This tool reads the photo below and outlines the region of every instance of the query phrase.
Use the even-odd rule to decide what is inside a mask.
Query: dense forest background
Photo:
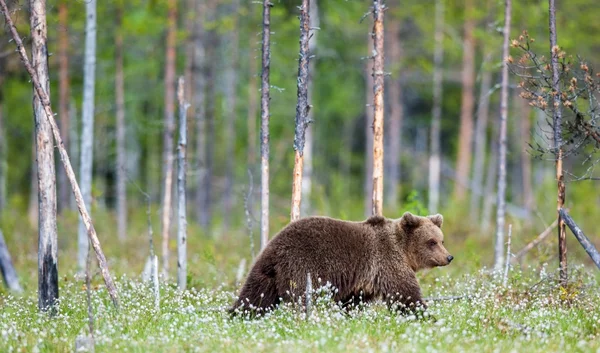
[[[207,239],[213,244],[248,244],[249,223],[258,247],[260,189],[259,158],[261,4],[251,1],[186,1],[177,1],[176,75],[186,77],[186,99],[191,105],[189,113],[188,180],[189,239]],[[129,223],[128,240],[134,244],[145,242],[146,193],[152,203],[152,221],[158,231],[162,181],[162,149],[164,126],[165,69],[168,3],[163,0],[98,2],[92,213],[102,238],[112,239],[116,231],[117,170],[116,129],[116,38],[122,37],[126,147],[126,169]],[[448,237],[492,250],[492,221],[499,112],[503,1],[446,1],[443,28],[443,94],[441,128],[442,174],[439,212],[445,214]],[[312,152],[311,191],[304,200],[303,215],[320,215],[359,220],[370,214],[368,126],[371,112],[371,18],[361,19],[371,4],[362,0],[312,2],[320,30],[315,31],[311,75]],[[428,163],[433,96],[434,0],[428,1],[389,1],[386,16],[386,131],[385,216],[394,218],[409,210],[423,214],[428,213]],[[32,88],[4,25],[0,27],[0,222],[18,267],[27,254],[35,254],[37,196],[34,175]],[[554,220],[556,196],[552,157],[536,158],[527,145],[546,138],[548,117],[519,98],[518,79],[511,75],[508,127],[508,215],[517,244],[526,243]],[[299,34],[297,1],[275,1],[272,9],[271,106],[271,235],[289,220]],[[78,173],[83,87],[85,1],[47,1],[49,68],[53,107],[67,106],[68,151]],[[562,50],[586,58],[591,66],[600,67],[600,27],[597,2],[593,0],[578,0],[558,4],[558,40]],[[516,37],[525,29],[535,39],[537,53],[549,52],[547,3],[540,0],[515,1],[511,37]],[[568,184],[567,204],[583,228],[592,231],[600,212],[596,181],[580,181]],[[59,248],[62,253],[75,246],[76,232],[74,203],[59,199]],[[483,143],[470,148],[467,163],[458,164],[460,140],[475,141],[475,123],[480,114],[489,114]],[[10,3],[13,19],[23,35],[29,33],[28,4],[20,0]],[[565,169],[579,176],[590,167],[581,163],[587,156],[574,156],[565,161]],[[59,76],[61,38],[66,38],[68,76]],[[390,131],[390,110],[401,114],[400,134]],[[461,112],[468,103],[467,116],[472,125],[461,134]],[[60,80],[68,80],[68,96],[59,96]],[[473,166],[476,152],[483,152],[483,165]],[[109,257],[127,253],[127,246],[107,253]],[[472,70],[463,67],[472,46]],[[389,150],[393,138],[399,138],[399,151]],[[553,258],[554,245],[539,255]],[[208,197],[198,197],[204,179]],[[399,173],[389,175],[395,161],[399,162]],[[488,259],[480,253],[479,261],[489,265]],[[489,106],[480,102],[489,97]]]

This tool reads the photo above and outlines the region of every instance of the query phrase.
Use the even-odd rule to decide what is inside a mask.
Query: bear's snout
[[[447,259],[449,264],[450,263],[451,263],[454,257],[452,255],[448,255]]]

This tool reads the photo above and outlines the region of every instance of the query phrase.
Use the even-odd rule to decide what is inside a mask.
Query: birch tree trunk
[[[85,205],[81,191],[75,177],[74,172],[64,145],[52,111],[49,97],[41,84],[36,71],[33,67],[28,58],[23,43],[11,18],[5,0],[0,0],[0,9],[3,14],[17,48],[20,58],[26,69],[31,79],[32,84],[44,110],[47,122],[48,121],[65,170],[73,191],[79,212],[87,229],[89,238],[96,254],[97,260],[109,294],[114,306],[118,309],[118,295],[114,283],[111,278],[106,259],[103,253],[93,224]]]
[[[560,209],[564,206],[566,195],[566,191],[563,174],[562,125],[562,117],[559,79],[560,80],[558,57],[560,50],[557,43],[556,22],[556,15],[555,0],[549,0],[549,23],[552,78],[552,87],[554,100],[552,110],[553,116],[554,150],[555,156],[557,188],[558,236],[559,264],[561,286],[566,287],[568,278],[566,232],[565,223],[560,213]]]
[[[187,215],[186,200],[186,172],[187,124],[187,111],[189,104],[185,102],[184,93],[184,78],[180,76],[178,84],[179,118],[179,131],[178,154],[178,177],[177,181],[178,199],[178,220],[177,243],[178,248],[177,257],[177,276],[178,288],[182,291],[186,289],[187,279]]]
[[[126,140],[125,113],[124,72],[123,74],[123,41],[122,26],[123,4],[119,3],[116,16],[117,24],[115,43],[115,87],[116,109],[116,147],[117,151],[116,176],[116,183],[117,203],[116,207],[117,217],[117,232],[119,240],[125,240],[127,229],[127,199],[126,180],[127,176],[126,167],[126,148],[125,144]]]
[[[304,157],[305,137],[306,129],[309,123],[308,118],[309,105],[308,98],[309,68],[310,51],[309,50],[310,26],[310,0],[302,0],[302,4],[300,8],[300,39],[299,60],[297,84],[297,100],[295,124],[295,136],[294,140],[295,160],[293,174],[292,193],[291,216],[291,222],[300,219],[300,210],[302,194],[303,168]]]
[[[176,0],[169,0],[168,5],[168,20],[165,69],[165,95],[163,143],[163,191],[161,217],[162,219],[162,241],[163,273],[167,276],[169,271],[169,242],[171,221],[172,203],[173,179],[173,137],[175,126],[174,109],[175,111],[175,76],[176,34],[177,26]]]
[[[228,37],[229,46],[228,65],[226,69],[226,84],[225,91],[227,104],[226,105],[226,130],[225,134],[226,138],[226,156],[225,187],[223,197],[223,230],[224,234],[228,234],[231,220],[231,216],[233,205],[233,192],[235,165],[235,146],[236,136],[235,125],[237,114],[237,84],[239,35],[238,22],[239,0],[234,0],[231,7],[233,19],[233,30],[229,33]]]
[[[306,127],[304,153],[304,164],[302,178],[302,192],[301,215],[308,216],[311,211],[311,197],[313,178],[313,164],[314,130],[312,123],[314,120],[314,110],[309,108],[307,118],[308,123]],[[309,12],[310,28],[313,29],[309,37],[308,51],[314,60],[309,60],[308,75],[308,102],[313,102],[313,86],[315,74],[316,59],[314,57],[317,46],[317,37],[320,24],[317,0],[311,0]]]
[[[479,219],[479,213],[481,204],[481,200],[483,188],[483,178],[487,141],[487,131],[489,112],[490,91],[492,80],[492,72],[484,67],[482,74],[478,109],[475,128],[475,153],[473,165],[472,192],[471,191],[470,209],[471,217],[475,220]]]
[[[474,64],[475,51],[474,44],[475,40],[474,38],[475,22],[472,13],[474,7],[473,0],[465,0],[465,16],[464,29],[463,50],[462,89],[459,142],[457,164],[457,178],[459,182],[455,184],[454,192],[454,196],[457,201],[463,200],[466,194],[466,185],[468,185],[468,179],[470,170],[472,153],[473,122],[474,92],[474,83],[475,79]]]
[[[69,77],[69,34],[68,11],[68,5],[66,0],[62,0],[59,4],[59,8],[58,19],[59,23],[58,38],[59,80],[59,107],[60,125],[63,141],[68,149],[70,145],[69,136],[70,121],[69,108],[69,92],[70,88]],[[59,193],[58,206],[59,210],[70,208],[70,188],[66,174],[62,168],[58,168],[58,189]]]
[[[428,208],[429,213],[434,214],[438,212],[439,205],[440,185],[441,160],[440,141],[442,102],[442,89],[443,73],[442,69],[443,57],[443,39],[444,17],[444,0],[436,0],[435,5],[435,35],[433,86],[433,97],[432,120],[430,134],[429,179],[429,185]]]
[[[400,35],[400,19],[396,18],[389,22],[386,31],[386,35],[389,51],[388,60],[391,65],[392,75],[388,81],[389,87],[390,108],[389,117],[389,131],[388,135],[389,141],[389,150],[386,155],[389,167],[389,173],[387,179],[387,203],[393,210],[397,210],[399,191],[398,186],[400,183],[400,167],[402,136],[403,104],[403,100],[402,89],[400,79],[401,75],[402,51]],[[397,1],[394,2],[395,7],[399,7]]]
[[[374,113],[373,134],[374,138],[373,143],[373,178],[372,215],[383,216],[383,166],[384,150],[383,145],[384,123],[384,64],[385,60],[384,55],[384,12],[386,8],[382,0],[373,0],[373,14],[374,20],[373,33],[374,51],[373,59],[374,63],[373,68],[373,73],[374,83],[373,87],[374,97],[373,104]]]
[[[5,282],[9,290],[17,293],[21,293],[22,289],[19,283],[18,277],[15,269],[5,240],[1,229],[0,232],[0,271]]]
[[[52,308],[58,299],[57,234],[56,211],[56,185],[52,134],[50,125],[45,115],[44,108],[38,95],[34,88],[33,97],[33,104],[35,124],[38,191],[38,306],[40,310],[45,311]],[[32,44],[32,63],[37,75],[45,93],[49,94],[48,54],[47,45],[46,4],[45,0],[31,0],[30,5],[31,14],[30,21]]]
[[[508,69],[509,43],[511,16],[511,0],[505,0],[505,16],[502,64],[501,102],[500,111],[499,157],[498,162],[498,176],[497,199],[496,230],[495,246],[494,267],[494,271],[502,271],[504,264],[504,232],[506,204],[506,166],[507,144],[507,126],[508,104],[508,88],[509,82]]]
[[[91,210],[92,194],[91,196],[92,182],[93,152],[94,138],[95,88],[96,44],[96,0],[88,0],[86,3],[86,31],[84,65],[84,91],[82,115],[82,130],[81,139],[80,176],[81,190],[86,208]],[[78,239],[78,267],[80,271],[84,270],[86,262],[88,249],[88,239],[86,227],[82,219],[79,224]]]
[[[274,5],[268,0],[263,0],[263,20],[262,43],[262,63],[261,86],[261,250],[265,248],[269,240],[269,144],[270,97],[270,8]]]

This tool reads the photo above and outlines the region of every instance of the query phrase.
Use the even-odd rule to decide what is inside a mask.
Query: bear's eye
[[[437,243],[435,240],[430,240],[429,242],[428,240],[428,245],[432,247],[438,244]]]

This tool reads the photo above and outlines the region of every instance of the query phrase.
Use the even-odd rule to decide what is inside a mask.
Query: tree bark
[[[0,271],[5,282],[9,290],[17,293],[21,293],[22,289],[19,283],[18,277],[11,258],[7,245],[3,236],[2,230],[0,230]]]
[[[475,131],[475,153],[473,165],[473,170],[472,187],[474,192],[471,193],[470,208],[471,217],[475,220],[479,219],[479,214],[481,203],[481,198],[483,187],[483,177],[487,143],[487,131],[489,112],[490,93],[492,80],[492,72],[484,67],[482,74],[478,108]]]
[[[57,229],[56,214],[57,210],[56,199],[56,187],[53,145],[51,127],[45,116],[44,107],[34,87],[33,106],[35,123],[38,194],[38,306],[40,310],[45,311],[51,309],[56,304],[59,294],[58,286]],[[31,14],[30,21],[32,44],[32,63],[44,92],[48,95],[50,90],[48,65],[46,10],[46,0],[31,0],[30,5]]]
[[[589,256],[600,270],[600,254],[591,241],[587,237],[563,208],[559,209],[559,214],[563,222],[568,226]]]
[[[187,111],[189,104],[185,102],[184,93],[184,78],[180,76],[178,84],[179,118],[179,131],[178,154],[178,177],[177,181],[178,197],[178,223],[177,242],[178,250],[177,257],[178,271],[177,275],[178,283],[178,288],[185,291],[187,282],[187,225],[186,190],[186,172],[187,124]]]
[[[239,0],[234,0],[231,7],[233,19],[233,30],[229,33],[228,37],[229,46],[228,65],[226,69],[226,84],[225,91],[227,104],[226,105],[226,129],[225,133],[226,139],[226,156],[225,187],[223,195],[223,233],[228,234],[231,221],[231,216],[233,205],[233,193],[235,166],[235,147],[236,135],[235,124],[237,116],[237,103],[238,59],[239,35],[238,22]]]
[[[127,231],[127,201],[126,178],[127,178],[126,167],[127,160],[125,141],[126,140],[125,113],[124,72],[123,74],[123,43],[122,24],[123,6],[121,2],[118,6],[116,15],[117,25],[115,43],[115,50],[116,56],[115,61],[115,87],[116,109],[116,146],[117,152],[116,175],[116,183],[117,203],[116,207],[117,215],[117,232],[119,240],[125,240]]]
[[[59,4],[59,8],[58,19],[59,23],[58,38],[59,80],[59,107],[60,125],[63,141],[68,149],[70,144],[69,137],[70,120],[69,109],[69,92],[70,88],[69,75],[69,34],[68,11],[68,5],[66,0],[62,0]],[[59,211],[70,208],[70,188],[66,177],[66,173],[59,167],[58,174],[58,188],[59,194],[58,205]]]
[[[261,250],[265,248],[269,239],[269,143],[270,97],[270,14],[270,8],[274,5],[268,0],[263,0],[263,17],[262,50],[261,99]]]
[[[310,0],[302,0],[302,4],[300,8],[300,41],[299,60],[297,84],[297,100],[295,124],[295,136],[294,141],[295,159],[293,175],[292,189],[291,222],[300,219],[300,210],[302,194],[303,168],[305,140],[306,129],[309,123],[308,118],[309,105],[308,98],[309,69],[310,53],[309,47],[310,29]]]
[[[438,212],[439,205],[441,161],[440,140],[441,120],[442,106],[443,70],[442,66],[443,62],[443,39],[444,17],[444,0],[436,0],[435,5],[435,36],[433,87],[433,98],[432,119],[430,135],[429,177],[429,186],[428,207],[429,213],[434,214]]]
[[[389,116],[389,131],[388,135],[389,141],[389,151],[386,155],[389,167],[389,173],[387,179],[388,196],[387,201],[392,210],[396,210],[398,206],[398,202],[400,178],[400,166],[402,138],[403,104],[403,100],[402,89],[400,80],[401,70],[399,66],[402,62],[402,50],[400,36],[400,20],[394,17],[394,21],[389,21],[386,31],[386,35],[389,51],[388,59],[392,66],[392,75],[389,81],[389,96],[390,100],[389,105],[390,109]],[[397,6],[397,1],[393,3]]]
[[[383,216],[383,166],[384,150],[383,143],[384,121],[384,64],[385,60],[384,55],[384,12],[386,8],[382,0],[373,0],[373,15],[374,19],[373,34],[374,49],[373,62],[374,60],[373,71],[374,84],[373,86],[374,98],[373,102],[374,115],[373,132],[374,136],[373,145],[373,178],[372,215]]]
[[[557,192],[558,230],[558,241],[560,277],[561,285],[566,287],[568,278],[567,258],[566,230],[564,221],[560,213],[560,209],[564,206],[566,195],[566,189],[563,176],[562,123],[560,80],[558,57],[560,50],[557,44],[555,0],[549,0],[549,19],[550,47],[552,78],[552,87],[554,100],[552,109],[553,115],[554,148],[556,168]]]
[[[506,204],[506,166],[507,144],[507,126],[508,104],[508,88],[509,84],[508,67],[509,43],[511,16],[511,0],[505,0],[505,17],[502,62],[503,63],[502,70],[500,118],[499,150],[498,169],[497,203],[496,224],[495,252],[494,261],[494,271],[501,271],[504,265],[504,261],[509,261],[504,256],[504,232]]]
[[[171,221],[172,203],[173,179],[173,137],[175,126],[175,69],[177,18],[177,4],[176,0],[169,0],[168,5],[168,21],[166,47],[165,76],[164,117],[163,146],[163,192],[161,216],[162,220],[162,245],[163,267],[163,273],[168,276],[169,266],[169,242]]]
[[[304,154],[302,181],[302,192],[301,215],[308,216],[311,212],[311,197],[313,178],[313,158],[314,136],[315,132],[312,123],[314,119],[313,109],[308,109],[307,121],[309,123],[306,128]],[[313,60],[309,60],[308,77],[308,102],[313,102],[313,86],[315,74],[315,66],[316,61],[314,57],[317,46],[318,27],[320,26],[319,16],[317,0],[312,0],[310,4],[309,14],[310,22],[310,28],[315,29],[310,33],[308,48],[310,55],[313,56]]]
[[[34,88],[44,109],[44,112],[51,128],[55,143],[59,151],[60,157],[73,191],[79,212],[86,226],[91,244],[95,251],[100,269],[108,291],[114,306],[118,309],[118,295],[114,283],[111,278],[106,259],[103,253],[94,227],[84,202],[82,193],[77,182],[67,153],[65,148],[51,108],[50,100],[39,81],[38,76],[28,58],[22,41],[10,16],[5,0],[0,0],[0,9],[3,13],[7,24],[17,48],[20,58],[29,74]]]
[[[472,119],[474,103],[474,86],[475,76],[474,63],[475,51],[474,38],[475,22],[472,13],[474,7],[473,0],[465,0],[465,15],[464,30],[463,49],[462,90],[459,141],[457,164],[457,177],[460,182],[455,185],[454,192],[454,196],[457,201],[463,200],[466,194],[466,184],[470,171],[472,152],[473,119]]]
[[[84,88],[82,126],[81,142],[80,173],[81,189],[86,208],[91,210],[92,194],[91,195],[92,183],[93,153],[94,138],[95,88],[96,45],[96,0],[90,0],[86,2],[86,33],[85,46],[84,69]],[[88,247],[88,239],[86,227],[82,219],[79,224],[78,239],[78,266],[80,271],[84,270],[86,262]]]

